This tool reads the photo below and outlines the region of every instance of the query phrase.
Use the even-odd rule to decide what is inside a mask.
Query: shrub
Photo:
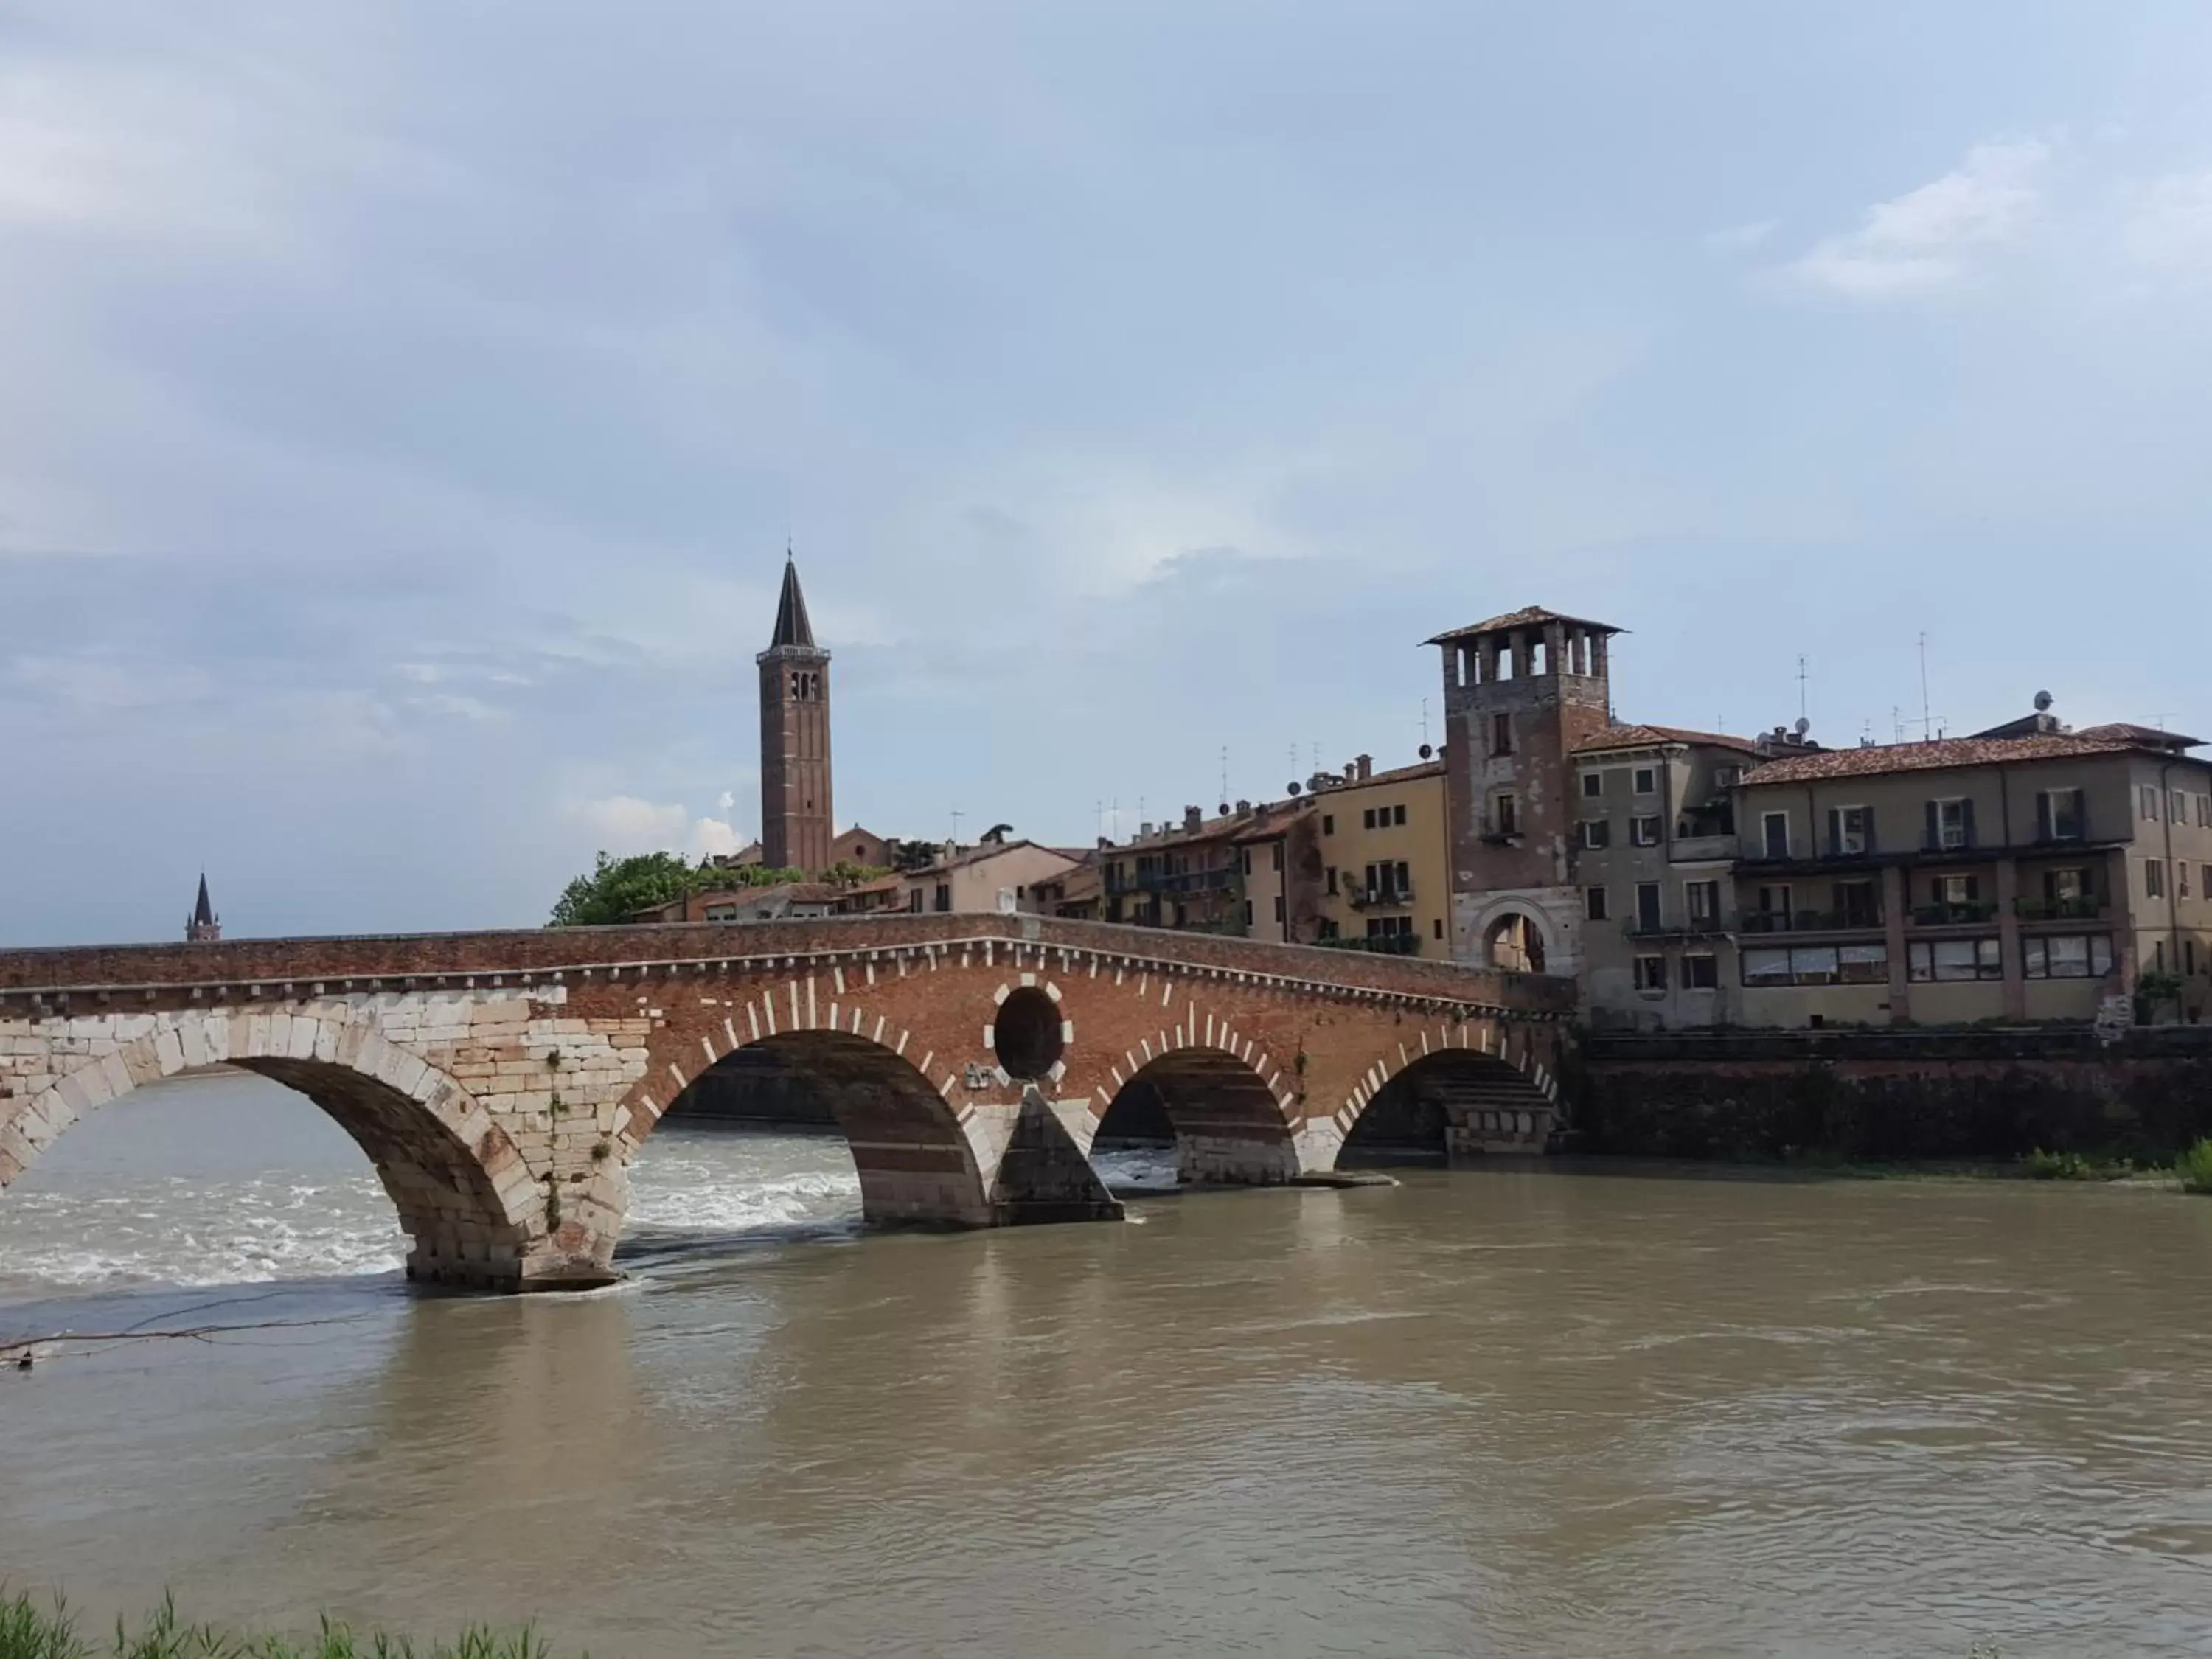
[[[358,1638],[346,1627],[324,1618],[316,1636],[301,1643],[270,1636],[244,1636],[181,1622],[173,1602],[167,1601],[133,1633],[118,1622],[112,1644],[90,1643],[78,1634],[65,1606],[58,1601],[50,1612],[39,1607],[27,1595],[0,1600],[0,1659],[416,1659],[418,1651],[407,1638],[375,1634]],[[420,1659],[549,1659],[550,1648],[529,1629],[506,1635],[479,1628],[465,1631],[455,1643],[420,1650]]]
[[[2176,1170],[2185,1192],[2212,1194],[2212,1137],[2198,1140],[2176,1158]]]
[[[2085,1181],[2102,1178],[2101,1172],[2080,1154],[2073,1152],[2047,1152],[2039,1148],[2031,1152],[2024,1162],[2025,1173],[2032,1179]]]

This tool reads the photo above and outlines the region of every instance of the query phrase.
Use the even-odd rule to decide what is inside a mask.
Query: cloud
[[[691,858],[737,853],[744,844],[732,824],[725,819],[704,817],[695,818],[683,805],[654,803],[630,795],[618,794],[571,803],[567,815],[590,828],[601,848],[618,856],[654,851],[679,852]]]
[[[2121,231],[2121,249],[2131,264],[2154,273],[2187,279],[2212,279],[2212,171],[2169,175],[2134,189],[2126,203]]]
[[[1877,299],[1945,288],[1965,276],[1972,252],[2018,240],[2037,217],[2042,206],[2041,176],[2050,148],[2038,140],[2022,139],[1977,144],[1955,169],[1905,194],[1873,205],[1859,229],[1820,242],[1785,270],[1802,282],[1853,297]]]
[[[1768,241],[1778,227],[1778,222],[1771,218],[1737,225],[1707,233],[1702,240],[1707,247],[1721,252],[1742,252],[1758,247]]]

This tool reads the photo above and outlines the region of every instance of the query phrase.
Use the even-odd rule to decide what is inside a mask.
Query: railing
[[[1235,884],[1237,872],[1231,866],[1223,866],[1200,871],[1180,872],[1139,872],[1124,890],[1170,893],[1184,893],[1227,890]]]
[[[1880,910],[1797,910],[1790,912],[1757,912],[1746,915],[1741,920],[1741,931],[1748,933],[1760,933],[1879,930],[1885,925]]]
[[[1679,921],[1633,918],[1625,923],[1625,932],[1631,938],[1651,938],[1681,935],[1696,936],[1718,935],[1730,931],[1729,924],[1720,917],[1698,917]]]
[[[2101,918],[2107,913],[2108,901],[2104,895],[2086,894],[2051,898],[2020,898],[2015,900],[2015,914],[2023,921],[2050,921]]]
[[[1915,906],[1911,912],[1911,920],[1916,926],[1947,926],[1984,922],[1996,916],[1998,906],[1992,901]]]
[[[1413,904],[1415,896],[1409,884],[1405,887],[1369,888],[1356,886],[1347,888],[1343,891],[1348,902],[1354,909],[1371,908],[1405,908]]]

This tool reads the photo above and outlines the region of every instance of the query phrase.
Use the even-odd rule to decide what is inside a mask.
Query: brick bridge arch
[[[0,1190],[35,1166],[40,1155],[82,1117],[145,1085],[228,1065],[265,1077],[306,1096],[337,1123],[368,1157],[410,1238],[407,1275],[428,1282],[476,1285],[521,1279],[526,1261],[556,1249],[545,1200],[506,1130],[452,1077],[385,1036],[374,1013],[338,1005],[312,1005],[252,1013],[191,1011],[140,1019],[85,1038],[82,1055],[66,1054],[47,1087],[0,1103]]]
[[[1554,1058],[1575,1000],[1572,983],[1462,969],[1448,963],[1032,917],[957,915],[334,939],[288,939],[0,953],[0,1185],[59,1128],[65,1073],[80,1092],[166,1075],[165,1031],[182,1059],[188,1025],[209,1057],[263,1068],[342,1110],[416,1223],[420,1272],[510,1289],[605,1281],[628,1205],[627,1164],[678,1093],[737,1048],[775,1043],[839,1090],[872,1217],[969,1225],[1116,1213],[1084,1157],[1115,1096],[1140,1076],[1163,1087],[1193,1180],[1265,1183],[1333,1167],[1350,1126],[1390,1079],[1438,1048],[1492,1056],[1524,1094],[1462,1138],[1464,1149],[1543,1146]],[[995,1023],[1018,992],[1035,1042],[1039,992],[1061,1015],[1052,1063],[1001,1059]],[[392,1092],[357,1099],[336,1080],[357,1074]]]

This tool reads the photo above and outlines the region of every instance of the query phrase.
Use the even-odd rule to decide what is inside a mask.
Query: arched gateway
[[[854,1152],[870,1220],[973,1226],[1118,1214],[1084,1160],[1101,1119],[1133,1084],[1156,1091],[1176,1133],[1187,1181],[1268,1183],[1329,1168],[1366,1104],[1419,1056],[1446,1051],[1495,1060],[1520,1092],[1510,1104],[1459,1090],[1463,1150],[1540,1143],[1552,1121],[1551,1066],[1574,1000],[1571,984],[1425,962],[1020,916],[906,915],[833,921],[721,924],[355,939],[242,941],[110,949],[0,951],[0,1188],[16,1179],[76,1118],[145,1082],[218,1065],[240,1066],[293,1086],[342,1124],[374,1161],[412,1240],[409,1271],[426,1280],[529,1290],[605,1282],[628,1204],[627,1164],[673,1100],[703,1073],[744,1048],[772,1051],[826,1091]]]

